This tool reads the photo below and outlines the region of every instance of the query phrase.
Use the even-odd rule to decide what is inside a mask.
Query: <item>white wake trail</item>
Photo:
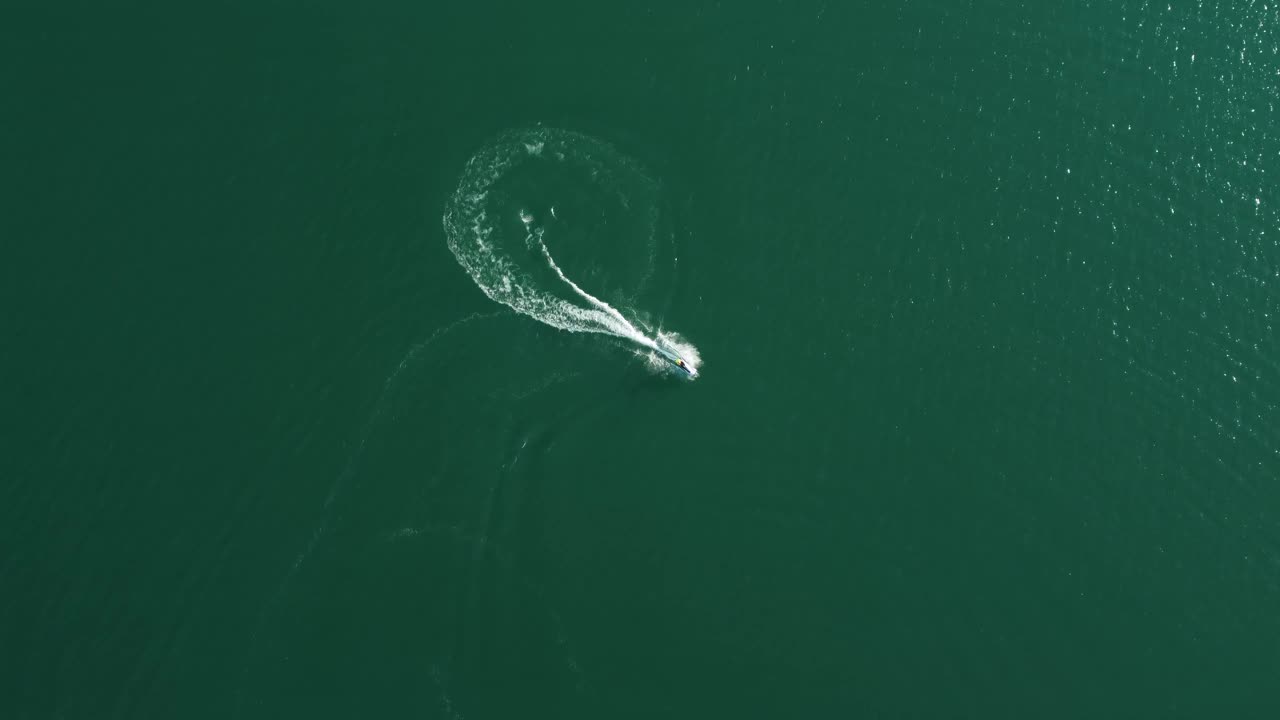
[[[618,336],[628,339],[647,347],[656,349],[656,342],[641,332],[614,307],[584,290],[566,275],[554,260],[542,238],[542,231],[539,229],[529,235],[530,240],[536,239],[540,250],[549,265],[559,278],[573,289],[577,294],[613,319],[617,323],[606,323],[611,331]]]
[[[634,163],[608,144],[574,132],[544,128],[532,128],[503,133],[469,159],[442,219],[450,251],[487,297],[549,326],[574,333],[600,333],[627,340],[648,353],[656,368],[668,360],[695,376],[699,361],[696,347],[675,333],[640,328],[616,308],[577,285],[557,264],[543,240],[543,228],[532,225],[535,216],[522,208],[522,197],[533,197],[539,206],[548,205],[557,221],[555,198],[546,198],[548,185],[539,181],[537,173],[544,170],[566,186],[566,194],[589,212],[611,213],[608,220],[635,224],[634,254],[641,280],[616,283],[637,290],[652,273],[657,255],[659,186]],[[547,265],[576,297],[542,287],[525,266],[535,241]],[[518,207],[523,228],[510,221]]]

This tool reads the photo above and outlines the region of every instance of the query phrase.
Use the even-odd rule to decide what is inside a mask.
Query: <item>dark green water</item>
[[[3,160],[3,449],[0,472],[0,718],[38,718],[1277,717],[1280,680],[1280,195],[1280,8],[1267,2],[927,2],[914,3],[362,4],[245,3],[215,9],[74,13],[20,7],[0,29],[0,156]],[[640,319],[679,331],[700,349],[703,375],[692,384],[652,370],[621,340],[556,330],[489,300],[450,252],[442,219],[470,158],[507,131],[544,125],[604,142],[638,174],[606,193],[587,176],[535,167],[493,198],[509,231],[527,200],[542,222],[556,202],[562,217],[545,235],[568,274]],[[547,291],[574,298],[532,260]]]

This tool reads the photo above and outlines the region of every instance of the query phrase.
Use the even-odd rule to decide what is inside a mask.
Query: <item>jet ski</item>
[[[688,377],[693,378],[698,377],[698,371],[677,354],[661,345],[656,345],[655,350],[663,357],[678,369],[684,372]]]

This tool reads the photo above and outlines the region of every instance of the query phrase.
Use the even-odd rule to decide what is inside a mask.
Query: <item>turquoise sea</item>
[[[1274,718],[1280,715],[1280,202],[1280,6],[1264,0],[871,2],[341,3],[318,1],[81,8],[19,2],[0,25],[0,157],[5,168],[1,223],[0,718]],[[699,371],[691,380],[654,351],[659,345]]]

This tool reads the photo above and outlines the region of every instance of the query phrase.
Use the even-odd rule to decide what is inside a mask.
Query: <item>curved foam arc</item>
[[[623,169],[634,170],[630,162],[605,143],[580,134],[560,130],[536,129],[505,133],[468,160],[456,191],[442,218],[451,252],[487,297],[527,316],[563,331],[600,333],[628,340],[653,351],[660,340],[647,336],[613,306],[583,289],[563,272],[543,242],[541,228],[530,229],[526,220],[526,244],[536,238],[543,258],[559,279],[589,306],[583,307],[539,288],[537,282],[515,262],[503,247],[501,230],[490,221],[487,205],[491,188],[511,169],[531,159],[576,163],[587,167],[592,179]],[[681,355],[697,367],[697,352],[689,343],[680,341]]]

